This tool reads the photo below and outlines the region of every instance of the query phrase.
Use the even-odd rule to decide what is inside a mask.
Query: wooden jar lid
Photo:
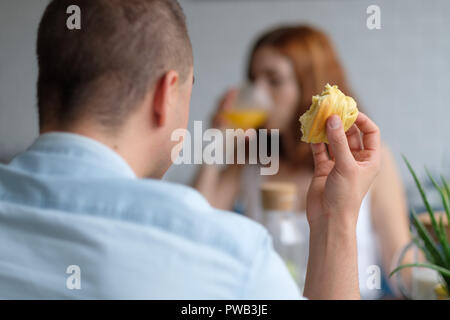
[[[296,193],[297,189],[295,184],[291,183],[283,182],[269,182],[267,183],[263,183],[260,188],[261,192],[263,209],[267,211],[269,210],[280,211],[293,211],[296,198]]]

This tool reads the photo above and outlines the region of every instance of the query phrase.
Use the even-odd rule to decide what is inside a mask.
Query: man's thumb
[[[346,135],[340,117],[337,115],[333,115],[328,118],[327,123],[327,137],[334,156],[336,161],[336,166],[341,167],[342,170],[347,167],[353,163],[354,159],[349,147]]]

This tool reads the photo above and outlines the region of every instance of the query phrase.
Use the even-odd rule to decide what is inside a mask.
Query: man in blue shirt
[[[176,143],[169,139],[176,128],[186,128],[193,80],[192,51],[182,11],[176,0],[54,0],[48,6],[40,24],[37,47],[39,65],[38,102],[41,135],[29,149],[12,160],[11,164],[0,166],[0,298],[52,299],[67,298],[100,299],[298,299],[301,295],[282,261],[273,249],[270,236],[263,227],[243,217],[214,209],[193,189],[159,180],[171,164],[171,152]],[[356,254],[356,223],[361,201],[377,173],[379,165],[379,131],[369,118],[360,113],[355,126],[345,134],[338,116],[328,118],[327,131],[333,158],[329,157],[324,143],[312,145],[316,171],[309,191],[307,213],[310,226],[310,254],[304,296],[314,299],[359,299]],[[67,9],[71,5],[79,5],[82,15],[81,30],[70,30],[66,27]],[[360,130],[363,134],[364,148],[360,144]]]

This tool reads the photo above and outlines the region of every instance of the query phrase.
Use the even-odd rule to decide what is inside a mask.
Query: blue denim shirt
[[[214,209],[199,193],[189,187],[152,179],[138,179],[124,160],[111,149],[89,138],[67,133],[49,133],[39,137],[27,151],[19,155],[8,165],[0,165],[0,298],[36,299],[63,299],[67,298],[100,299],[292,299],[301,298],[298,290],[282,261],[273,249],[270,236],[263,227],[239,215]]]

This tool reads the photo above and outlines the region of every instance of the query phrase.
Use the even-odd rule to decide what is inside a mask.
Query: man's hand
[[[345,134],[340,118],[332,115],[327,121],[327,135],[329,142],[329,148],[328,153],[324,143],[312,145],[315,167],[314,176],[309,189],[307,199],[307,215],[310,226],[310,245],[308,267],[304,292],[305,296],[311,299],[359,299],[356,238],[356,225],[362,200],[368,191],[379,170],[380,164],[380,139],[379,128],[365,115],[360,112],[354,124]]]
[[[307,210],[308,220],[311,226],[318,226],[332,222],[347,227],[356,227],[357,218],[362,200],[368,191],[379,170],[380,162],[380,137],[378,127],[365,115],[360,112],[354,124],[345,134],[339,116],[331,116],[327,122],[327,134],[329,141],[329,155],[324,143],[312,145],[315,169],[314,176],[309,189],[307,200]]]

